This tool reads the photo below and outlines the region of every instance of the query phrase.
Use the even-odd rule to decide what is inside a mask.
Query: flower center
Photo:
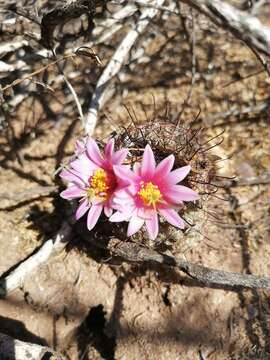
[[[143,182],[140,183],[141,187],[140,190],[138,193],[144,204],[144,205],[156,207],[156,203],[160,202],[162,199],[162,195],[157,185],[155,185],[151,182],[147,182],[146,184]]]
[[[108,197],[108,191],[110,188],[110,180],[105,170],[103,169],[99,169],[94,172],[94,173],[89,182],[90,186],[87,191],[87,194],[90,199],[96,198],[98,200],[105,201]]]

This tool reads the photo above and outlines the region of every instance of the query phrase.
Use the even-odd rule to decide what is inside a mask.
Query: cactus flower
[[[159,230],[158,215],[162,216],[173,226],[183,229],[185,225],[183,219],[179,216],[177,212],[182,206],[184,201],[193,201],[198,199],[198,194],[190,188],[178,184],[187,176],[191,169],[190,165],[176,169],[172,171],[175,159],[173,155],[168,156],[156,166],[154,155],[151,147],[147,145],[144,152],[141,164],[137,163],[134,167],[134,172],[125,166],[114,165],[114,171],[117,177],[129,183],[128,187],[116,191],[113,201],[113,207],[117,210],[110,218],[111,222],[129,221],[127,235],[130,236],[138,232],[145,223],[150,238],[154,240],[157,236]]]
[[[116,177],[114,170],[114,166],[118,166],[122,164],[128,153],[128,149],[122,149],[114,152],[114,140],[112,139],[107,143],[104,150],[104,154],[101,153],[97,144],[92,138],[88,138],[85,145],[80,142],[76,143],[75,153],[76,157],[71,160],[67,169],[64,169],[59,175],[68,182],[68,187],[59,195],[66,200],[79,199],[79,204],[75,216],[78,221],[88,210],[87,221],[87,226],[90,231],[97,223],[103,209],[106,216],[111,217],[113,210],[112,205],[112,201],[115,191],[123,188],[125,183]]]

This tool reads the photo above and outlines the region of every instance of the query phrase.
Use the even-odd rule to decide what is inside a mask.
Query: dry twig
[[[48,347],[26,342],[11,338],[10,336],[0,333],[0,352],[2,360],[39,360],[47,358],[53,356],[55,360],[59,360],[64,359],[59,353]]]
[[[23,285],[24,280],[26,276],[30,274],[34,271],[41,265],[46,262],[54,255],[60,253],[64,249],[68,242],[71,235],[71,226],[68,222],[64,221],[60,229],[57,234],[53,238],[46,241],[36,253],[28,258],[17,267],[8,275],[0,280],[0,297],[4,297],[8,296],[11,292]]]
[[[224,188],[229,188],[239,186],[246,186],[263,185],[270,184],[270,174],[268,171],[267,173],[256,176],[242,178],[230,180],[225,180],[218,183]]]
[[[214,269],[190,262],[186,260],[163,254],[151,249],[146,248],[137,244],[117,240],[108,245],[112,256],[121,257],[124,261],[133,262],[152,262],[177,268],[193,279],[207,286],[216,286],[228,288],[239,288],[239,287],[256,289],[259,288],[270,290],[270,278],[261,276],[241,274],[237,273]],[[38,252],[33,255],[20,265],[6,277],[0,280],[0,296],[5,297],[22,285],[26,276],[54,255],[62,251],[68,242],[71,234],[71,227],[68,223],[64,223],[55,238],[45,242]],[[95,239],[88,239],[92,244],[103,249],[108,248],[100,242],[98,244]]]
[[[93,21],[91,17],[95,14],[96,9],[98,6],[106,4],[107,0],[74,0],[76,1],[67,0],[63,6],[62,4],[57,6],[43,15],[41,22],[41,42],[46,48],[51,49],[53,45],[53,33],[56,26],[60,24],[64,23],[72,19],[80,17],[83,14],[88,14],[89,18],[89,21]]]
[[[14,193],[0,193],[0,200],[8,200],[12,202],[12,206],[22,202],[31,200],[37,198],[49,195],[57,191],[58,190],[58,186],[37,186],[37,187],[20,192]],[[5,210],[5,206],[4,208],[0,208],[0,210]]]
[[[217,25],[225,29],[227,29],[237,37],[253,48],[263,52],[267,55],[270,55],[270,28],[262,24],[259,19],[243,11],[237,9],[224,1],[218,0],[179,0],[195,8],[200,12],[204,14],[212,20]]]
[[[143,10],[141,15],[138,21],[135,25],[132,30],[130,30],[121,43],[110,60],[98,81],[96,88],[92,97],[91,103],[87,113],[85,116],[85,130],[87,134],[91,133],[96,124],[98,115],[98,111],[102,108],[110,96],[112,92],[111,84],[111,80],[117,75],[125,61],[131,49],[135,42],[145,29],[148,25],[151,19],[157,14],[159,10],[152,8],[147,8]],[[164,3],[164,0],[155,0],[147,2],[150,4],[160,6]]]
[[[228,124],[228,125],[232,124],[229,122],[219,121],[217,120],[222,120],[226,119],[230,117],[240,117],[245,115],[256,114],[262,113],[268,111],[268,110],[270,106],[270,99],[268,98],[265,100],[261,101],[256,104],[247,106],[242,108],[242,109],[232,107],[231,109],[224,112],[221,112],[215,113],[203,119],[203,123],[205,127],[220,126]]]
[[[111,248],[111,252],[113,256],[118,256],[127,261],[132,262],[152,262],[178,268],[180,270],[192,278],[207,286],[216,286],[234,288],[239,287],[256,289],[259,288],[270,290],[270,277],[263,277],[252,275],[241,274],[237,273],[213,269],[187,261],[183,259],[159,253],[157,251],[149,249],[133,243],[125,242],[121,242]]]

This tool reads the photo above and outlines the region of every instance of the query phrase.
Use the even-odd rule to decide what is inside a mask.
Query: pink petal
[[[143,207],[139,208],[138,207],[137,214],[138,216],[145,220],[150,220],[153,216],[156,213],[152,210],[150,210]]]
[[[185,226],[184,222],[178,214],[174,209],[170,209],[168,208],[166,209],[159,209],[159,213],[172,225],[181,229],[183,229]]]
[[[75,152],[77,155],[83,153],[85,150],[85,145],[83,141],[77,140],[75,144]]]
[[[155,173],[155,179],[159,180],[158,179],[159,177],[163,177],[168,175],[172,168],[174,164],[175,159],[174,155],[170,155],[164,159],[157,165]]]
[[[89,208],[89,203],[88,199],[86,199],[82,201],[77,209],[75,216],[76,220],[80,219],[87,211]]]
[[[123,213],[127,214],[126,218],[128,219],[131,218],[132,213],[133,213],[135,208],[134,204],[125,204],[124,206],[119,204],[114,203],[113,205],[113,209],[114,209],[121,212],[122,213]]]
[[[69,187],[65,190],[60,193],[60,195],[62,198],[70,200],[71,199],[83,197],[85,196],[85,191],[78,187],[74,185]]]
[[[97,205],[92,205],[88,213],[87,220],[87,227],[89,231],[93,229],[97,222],[101,214],[103,207],[103,205],[99,205],[101,204]]]
[[[141,170],[141,175],[146,178],[151,179],[154,174],[155,170],[155,160],[153,152],[150,146],[148,144],[145,148],[142,161]]]
[[[126,189],[123,189],[115,191],[115,193],[114,193],[116,198],[121,199],[128,199],[130,198],[130,194],[128,190],[128,188],[124,188]]]
[[[140,180],[140,179],[135,173],[130,170],[128,166],[126,166],[122,165],[122,166],[115,165],[114,167],[113,165],[114,172],[117,177],[119,177],[120,180],[124,180],[128,183],[130,184],[134,182],[139,182]]]
[[[121,165],[125,159],[128,153],[128,149],[123,149],[116,151],[112,156],[112,161],[113,165]]]
[[[136,206],[135,201],[136,200],[132,197],[126,198],[119,198],[115,196],[114,196],[112,200],[112,208],[119,210],[122,212],[128,212],[132,211],[130,209],[134,210]]]
[[[133,205],[134,207],[136,200],[136,199],[134,196],[134,192],[130,190],[134,189],[133,188],[131,185],[130,187],[126,187],[125,190],[123,190],[115,192],[115,194],[112,199],[113,203],[113,204],[117,204],[122,206],[124,209],[127,205],[129,207]],[[136,195],[136,192],[135,193]]]
[[[110,218],[109,220],[112,222],[119,222],[126,221],[128,218],[126,213],[118,211],[116,211]]]
[[[76,159],[70,162],[70,167],[71,165],[76,171],[80,172],[84,166],[88,167],[92,169],[95,169],[99,167],[94,163],[94,162],[90,160],[88,156],[84,153],[85,154],[80,154]]]
[[[123,209],[123,212],[127,207],[129,208],[133,206],[133,208],[135,203],[133,199],[126,200],[122,200],[115,198],[113,201],[113,205],[114,207],[117,206],[117,208]]]
[[[176,204],[180,203],[183,201],[192,201],[196,200],[200,197],[199,196],[196,192],[189,188],[184,186],[178,185],[172,185],[170,188],[166,189],[163,193],[164,196],[172,202]]]
[[[158,217],[156,213],[150,218],[152,219],[146,220],[146,227],[150,238],[153,240],[157,237],[159,228],[158,221]]]
[[[77,184],[81,186],[84,186],[85,184],[81,178],[70,170],[62,170],[60,174],[59,175],[61,178],[67,181]]]
[[[188,174],[190,172],[191,168],[189,165],[177,169],[171,172],[166,179],[166,181],[171,183],[176,184],[183,180]]]
[[[137,163],[134,164],[133,169],[134,173],[139,176],[141,175],[140,168],[141,170],[141,164],[137,162]]]
[[[71,162],[70,165],[76,172],[78,172],[85,182],[87,182],[89,178],[96,169],[98,169],[98,166],[94,163],[85,155],[81,155],[79,158]]]
[[[111,159],[113,154],[115,142],[114,139],[110,139],[108,143],[106,144],[105,149],[105,157],[109,159]]]
[[[97,144],[93,139],[89,137],[86,144],[87,152],[87,153],[89,157],[93,162],[99,166],[101,166],[103,162],[103,159],[100,152],[99,148]]]
[[[136,232],[140,230],[144,223],[144,219],[141,218],[136,215],[133,215],[130,220],[129,223],[127,232],[127,236],[131,236],[136,233]]]
[[[113,209],[109,206],[105,205],[107,206],[104,206],[104,212],[107,217],[110,217],[112,215],[113,211]]]

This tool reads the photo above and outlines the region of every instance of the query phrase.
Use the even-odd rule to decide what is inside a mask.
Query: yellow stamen
[[[141,185],[141,188],[138,194],[141,198],[142,199],[144,204],[148,206],[152,206],[155,208],[157,203],[161,201],[162,199],[162,195],[157,185],[155,185],[151,182],[146,183],[146,186],[143,181],[140,185]]]
[[[90,186],[87,191],[87,194],[90,199],[95,198],[99,200],[104,200],[106,199],[108,195],[108,191],[110,187],[108,183],[108,177],[104,169],[99,169],[94,172],[94,173],[90,180]]]

